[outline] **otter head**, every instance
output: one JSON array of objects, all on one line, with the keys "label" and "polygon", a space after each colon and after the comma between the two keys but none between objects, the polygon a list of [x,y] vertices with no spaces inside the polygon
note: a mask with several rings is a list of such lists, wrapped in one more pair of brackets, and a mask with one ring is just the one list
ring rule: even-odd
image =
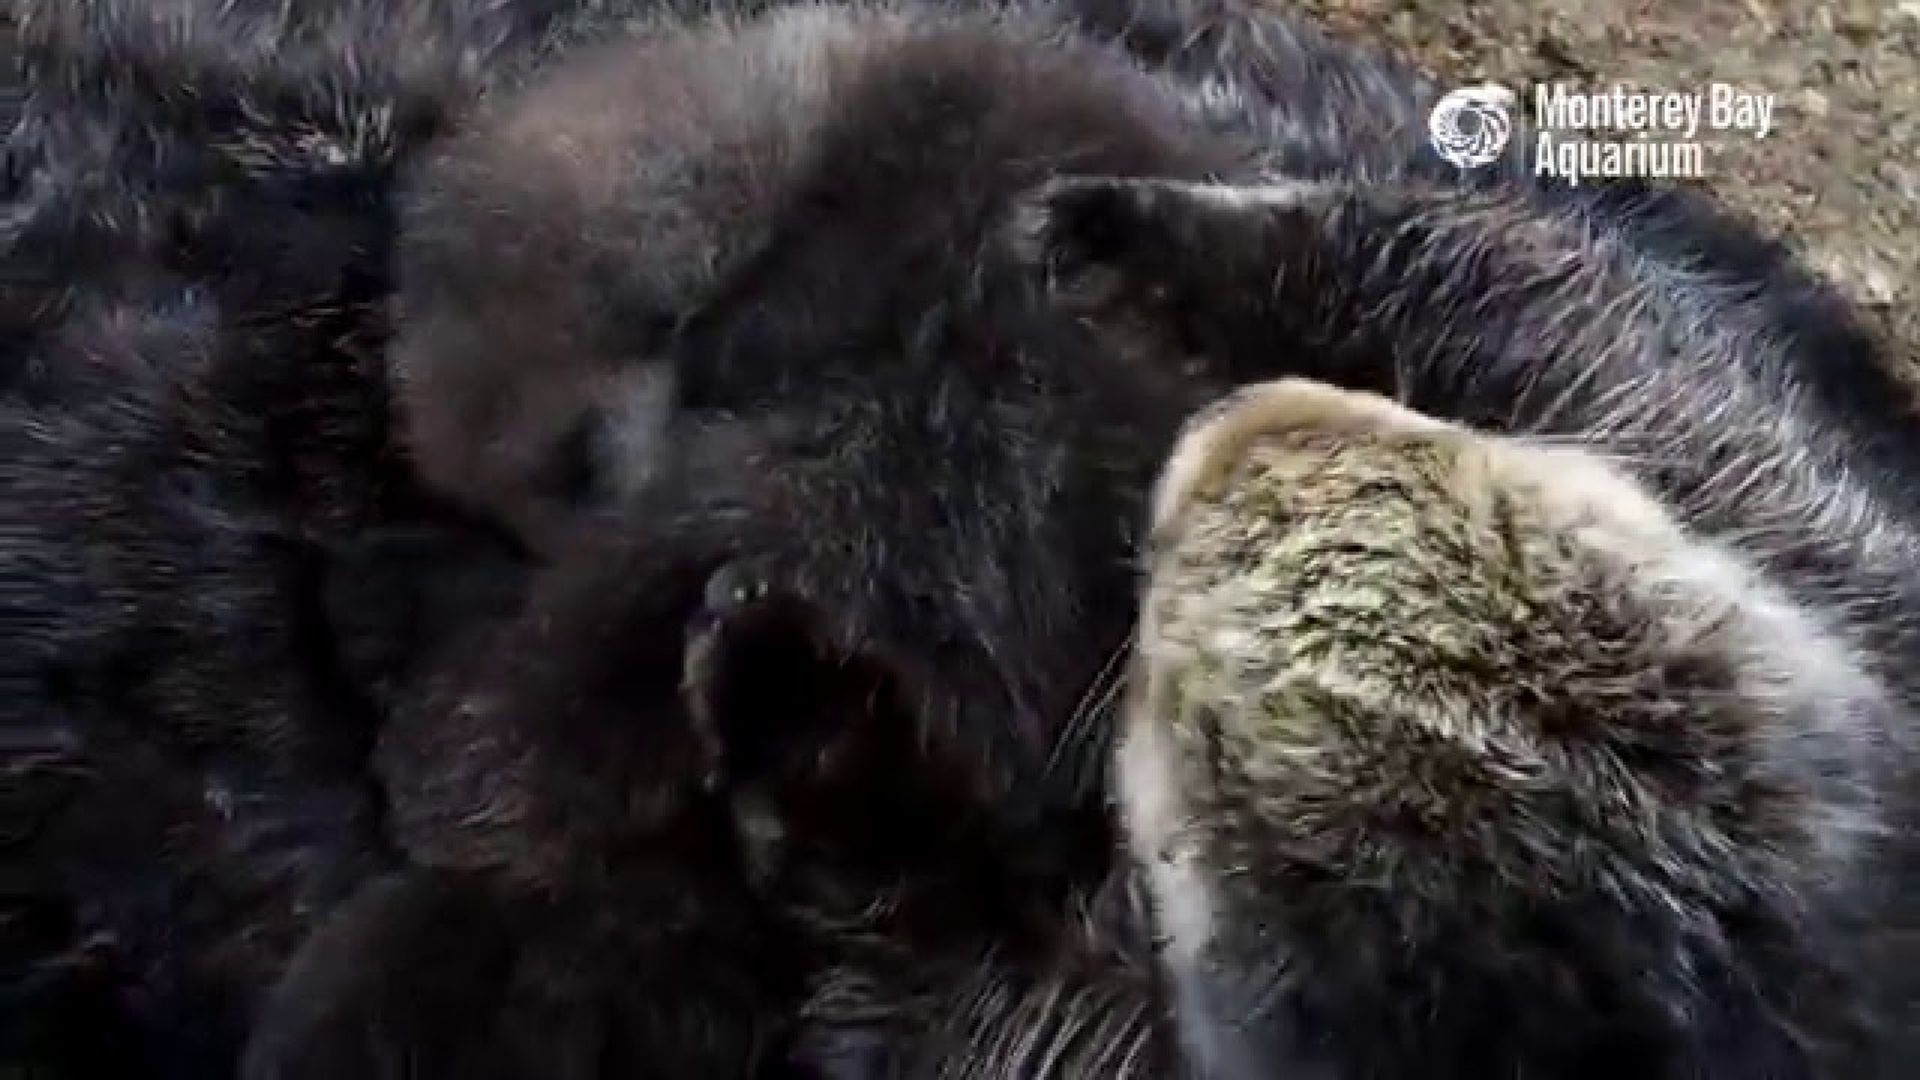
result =
[{"label": "otter head", "polygon": [[1161,963],[1186,1056],[1207,1076],[1777,1076],[1813,1073],[1828,1027],[1824,944],[1871,810],[1861,782],[1880,693],[1839,642],[1728,554],[1683,530],[1649,494],[1606,461],[1581,450],[1489,436],[1415,414],[1385,399],[1291,379],[1250,387],[1195,419],[1177,445],[1156,493],[1149,571],[1116,779],[1127,838],[1154,908]]}]

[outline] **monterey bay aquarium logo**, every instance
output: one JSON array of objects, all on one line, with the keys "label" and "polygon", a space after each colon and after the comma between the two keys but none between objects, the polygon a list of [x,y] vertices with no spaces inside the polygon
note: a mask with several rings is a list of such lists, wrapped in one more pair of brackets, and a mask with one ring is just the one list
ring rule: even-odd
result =
[{"label": "monterey bay aquarium logo", "polygon": [[1457,168],[1473,168],[1489,164],[1500,157],[1512,135],[1511,108],[1514,103],[1513,93],[1500,85],[1488,84],[1457,89],[1444,96],[1429,113],[1428,128],[1433,145],[1442,158]]},{"label": "monterey bay aquarium logo", "polygon": [[[1533,85],[1530,99],[1533,147],[1532,172],[1571,184],[1606,178],[1698,178],[1707,174],[1710,152],[1719,149],[1727,138],[1765,139],[1775,128],[1774,94],[1746,92],[1729,84],[1713,83],[1695,92],[1651,92],[1615,87],[1591,93],[1556,83]],[[1502,158],[1515,134],[1517,95],[1501,85],[1486,84],[1457,89],[1440,98],[1428,115],[1428,134],[1438,155],[1462,171],[1486,166]]]}]

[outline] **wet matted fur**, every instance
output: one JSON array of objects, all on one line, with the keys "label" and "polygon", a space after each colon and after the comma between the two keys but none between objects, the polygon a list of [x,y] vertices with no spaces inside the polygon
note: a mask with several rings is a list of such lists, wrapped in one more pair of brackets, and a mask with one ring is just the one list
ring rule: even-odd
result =
[{"label": "wet matted fur", "polygon": [[[29,4],[19,22],[27,96],[7,152],[4,507],[7,764],[27,826],[6,835],[32,875],[7,900],[7,1053],[78,1075],[225,1072],[251,1030],[253,1074],[724,1075],[789,1069],[833,1075],[1124,1075],[1170,1068],[1149,935],[1104,807],[1108,734],[1152,484],[1186,415],[1233,384],[1291,371],[1405,394],[1424,413],[1498,427],[1526,388],[1591,372],[1603,401],[1674,401],[1584,361],[1584,339],[1539,348],[1540,329],[1590,327],[1622,281],[1661,302],[1617,311],[1665,342],[1672,379],[1798,421],[1771,444],[1844,455],[1875,512],[1906,513],[1912,436],[1849,317],[1776,251],[1681,192],[1534,190],[1514,160],[1462,179],[1426,152],[1417,80],[1271,16],[1228,3],[780,12],[772,23],[681,23],[615,4]],[[1554,289],[1472,259],[1473,220],[1455,245],[1358,224],[1284,275],[1183,242],[1161,276],[1116,273],[1085,233],[1052,231],[1062,173],[1483,188],[1499,210],[1482,224],[1546,222],[1535,256],[1575,277]],[[1338,1020],[1382,1056],[1318,1047],[1326,1075],[1469,1074],[1479,1052],[1537,1061],[1525,1031],[1490,1049],[1404,1034],[1392,997]],[[1905,602],[1814,541],[1793,555],[1895,624]],[[1465,321],[1488,375],[1345,362],[1462,347]],[[1502,298],[1467,313],[1430,306],[1453,296]],[[1863,647],[1897,668],[1904,638]],[[1658,1067],[1702,1065],[1683,1042]],[[1210,303],[1156,308],[1156,289]]]}]

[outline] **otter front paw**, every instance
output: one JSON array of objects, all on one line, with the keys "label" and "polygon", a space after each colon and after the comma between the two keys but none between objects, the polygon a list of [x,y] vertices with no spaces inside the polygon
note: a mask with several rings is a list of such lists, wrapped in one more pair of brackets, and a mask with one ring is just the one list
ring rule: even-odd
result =
[{"label": "otter front paw", "polygon": [[726,621],[746,613],[756,604],[767,599],[772,589],[776,571],[771,560],[739,559],[723,565],[709,576],[703,592],[703,615],[718,621]]},{"label": "otter front paw", "polygon": [[860,847],[873,839],[875,808],[900,796],[896,789],[915,760],[909,751],[911,722],[903,707],[898,670],[892,663],[849,632],[840,603],[815,596],[801,572],[773,557],[742,558],[719,568],[707,579],[703,606],[689,625],[682,675],[682,696],[710,761],[709,790],[722,795],[730,806],[743,860],[754,880],[767,880],[783,866],[797,837],[815,845]]},{"label": "otter front paw", "polygon": [[681,695],[707,760],[702,783],[709,792],[722,786],[729,771],[729,745],[737,759],[741,733],[728,730],[729,702],[739,691],[746,663],[755,657],[749,646],[771,640],[785,631],[802,630],[796,619],[800,606],[774,584],[781,576],[772,558],[738,558],[715,569],[704,584],[701,606],[689,622],[682,666]]}]

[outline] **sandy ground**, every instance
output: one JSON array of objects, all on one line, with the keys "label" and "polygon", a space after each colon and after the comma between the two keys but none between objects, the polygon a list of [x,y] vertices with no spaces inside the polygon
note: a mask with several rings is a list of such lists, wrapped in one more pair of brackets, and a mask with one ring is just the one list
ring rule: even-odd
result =
[{"label": "sandy ground", "polygon": [[1446,84],[1493,80],[1518,90],[1533,82],[1565,81],[1585,89],[1604,90],[1616,83],[1650,90],[1691,92],[1715,81],[1778,96],[1774,132],[1762,140],[1732,137],[1708,153],[1706,183],[1772,235],[1782,236],[1812,265],[1840,284],[1887,338],[1891,353],[1920,378],[1920,0],[1307,0],[1299,6],[1345,37],[1388,45]]}]

